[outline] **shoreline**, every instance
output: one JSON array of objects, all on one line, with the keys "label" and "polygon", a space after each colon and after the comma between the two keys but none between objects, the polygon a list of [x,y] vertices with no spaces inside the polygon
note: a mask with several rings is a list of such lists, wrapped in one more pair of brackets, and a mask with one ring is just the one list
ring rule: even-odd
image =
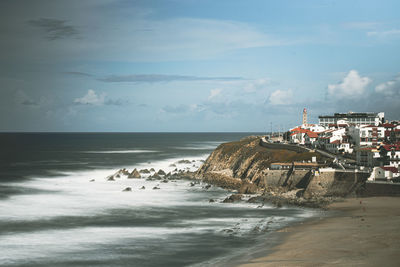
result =
[{"label": "shoreline", "polygon": [[341,202],[336,202],[329,205],[327,216],[313,218],[279,230],[276,234],[281,236],[281,242],[272,247],[268,246],[255,257],[249,260],[241,260],[236,262],[238,266],[245,267],[268,266],[387,266],[400,266],[400,258],[397,253],[400,249],[400,234],[398,230],[400,223],[400,198],[394,197],[369,197],[365,198],[348,198]]}]

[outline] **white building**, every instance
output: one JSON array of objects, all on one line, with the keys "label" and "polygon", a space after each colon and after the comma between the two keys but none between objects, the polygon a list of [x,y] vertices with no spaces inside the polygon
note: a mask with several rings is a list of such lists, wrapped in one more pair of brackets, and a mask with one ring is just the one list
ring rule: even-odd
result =
[{"label": "white building", "polygon": [[390,180],[394,178],[400,177],[400,174],[397,168],[393,167],[384,166],[384,167],[374,167],[370,177],[369,176],[368,180],[373,181],[379,181],[379,180],[383,181]]},{"label": "white building", "polygon": [[376,126],[384,122],[384,112],[374,113],[358,113],[351,112],[347,113],[336,113],[333,115],[329,115],[319,116],[319,123],[321,126],[325,126],[325,127],[333,124],[337,124],[339,120],[344,120],[351,124],[364,125],[370,125],[372,124]]},{"label": "white building", "polygon": [[381,145],[379,149],[381,153],[379,154],[386,156],[386,157],[383,161],[385,165],[397,168],[399,168],[400,164],[400,144],[396,144],[394,145]]},{"label": "white building", "polygon": [[380,158],[380,151],[375,147],[364,147],[360,148],[356,148],[356,161],[358,166],[374,167],[380,165],[381,161],[379,160]]}]

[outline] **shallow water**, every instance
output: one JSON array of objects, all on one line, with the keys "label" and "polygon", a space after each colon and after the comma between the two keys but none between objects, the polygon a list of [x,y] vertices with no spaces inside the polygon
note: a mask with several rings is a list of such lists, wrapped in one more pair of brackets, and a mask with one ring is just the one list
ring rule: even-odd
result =
[{"label": "shallow water", "polygon": [[[220,202],[231,193],[213,186],[207,191],[202,183],[191,187],[189,181],[179,180],[165,183],[143,179],[128,179],[123,176],[115,181],[107,181],[106,177],[114,173],[121,167],[142,169],[151,167],[169,172],[176,168],[195,170],[215,147],[222,142],[239,139],[249,133],[233,133],[169,134],[1,134],[1,146],[6,149],[2,150],[0,179],[0,264],[14,266],[86,266],[90,265],[119,266],[161,266],[214,265],[241,253],[245,254],[267,237],[270,232],[313,215],[313,211],[294,208],[277,208],[267,205],[262,206],[245,203],[226,204]],[[132,187],[132,192],[121,192],[125,187]],[[179,163],[184,158],[192,163]],[[156,185],[160,190],[152,190]],[[208,199],[215,199],[213,204]]]}]

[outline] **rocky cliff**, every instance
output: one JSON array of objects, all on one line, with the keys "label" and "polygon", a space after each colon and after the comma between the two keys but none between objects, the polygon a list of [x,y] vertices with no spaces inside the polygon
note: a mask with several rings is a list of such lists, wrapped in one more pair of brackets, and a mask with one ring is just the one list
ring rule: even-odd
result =
[{"label": "rocky cliff", "polygon": [[325,158],[321,154],[313,152],[302,152],[285,149],[278,145],[276,150],[272,147],[266,148],[260,145],[260,137],[249,137],[239,141],[222,144],[214,150],[196,174],[197,177],[211,183],[224,187],[234,189],[238,189],[240,193],[244,193],[279,192],[279,194],[286,194],[293,190],[298,198],[299,195],[309,198],[316,197],[339,196],[345,196],[354,192],[364,183],[368,176],[367,174],[330,170],[326,173],[309,170],[269,170],[271,163],[280,162],[309,161],[314,155],[318,162],[326,162],[330,160]]}]

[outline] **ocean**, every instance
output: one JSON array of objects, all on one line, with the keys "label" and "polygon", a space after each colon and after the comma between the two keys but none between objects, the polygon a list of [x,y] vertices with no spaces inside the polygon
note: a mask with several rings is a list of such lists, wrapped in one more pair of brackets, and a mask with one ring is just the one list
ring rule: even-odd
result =
[{"label": "ocean", "polygon": [[[273,243],[273,232],[290,224],[302,221],[314,215],[314,210],[290,207],[277,208],[273,206],[245,203],[221,203],[232,192],[213,186],[207,190],[202,183],[191,186],[188,180],[178,180],[165,183],[155,180],[119,178],[108,182],[107,177],[122,168],[132,169],[162,169],[166,172],[178,169],[195,171],[213,150],[221,143],[239,139],[254,133],[1,133],[0,141],[0,265],[5,266],[220,266],[231,265],[233,261],[246,259],[251,253],[269,243]],[[122,192],[127,187],[133,188],[128,192]]]}]

